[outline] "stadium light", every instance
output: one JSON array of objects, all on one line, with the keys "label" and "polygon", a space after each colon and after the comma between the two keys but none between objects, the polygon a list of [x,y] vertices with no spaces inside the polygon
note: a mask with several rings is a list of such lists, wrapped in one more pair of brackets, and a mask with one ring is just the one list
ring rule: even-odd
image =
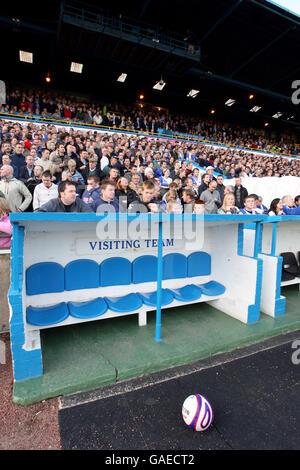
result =
[{"label": "stadium light", "polygon": [[20,61],[29,63],[33,63],[33,54],[32,52],[28,52],[20,50],[19,51],[19,59]]},{"label": "stadium light", "polygon": [[274,118],[278,118],[282,116],[282,113],[280,112],[275,113],[272,117]]},{"label": "stadium light", "polygon": [[228,99],[225,103],[226,106],[233,106],[231,105],[235,104],[236,100],[232,99]]},{"label": "stadium light", "polygon": [[259,106],[255,106],[249,110],[251,111],[249,112],[257,112],[262,108]]},{"label": "stadium light", "polygon": [[196,90],[192,89],[188,92],[187,96],[193,98],[194,98],[199,94],[199,90]]},{"label": "stadium light", "polygon": [[153,87],[153,89],[159,90],[161,91],[164,87],[166,84],[162,79],[156,83]]},{"label": "stadium light", "polygon": [[126,78],[127,78],[127,74],[125,73],[120,73],[122,74],[118,77],[117,81],[119,82],[123,82],[121,83],[125,82]]},{"label": "stadium light", "polygon": [[73,62],[71,62],[70,71],[76,73],[82,73],[83,65],[84,64]]}]

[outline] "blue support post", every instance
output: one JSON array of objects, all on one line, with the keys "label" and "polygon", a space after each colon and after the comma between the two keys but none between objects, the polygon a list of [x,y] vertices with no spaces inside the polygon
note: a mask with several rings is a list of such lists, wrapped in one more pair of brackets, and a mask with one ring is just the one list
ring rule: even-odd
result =
[{"label": "blue support post", "polygon": [[163,251],[162,222],[161,213],[159,213],[158,241],[158,252],[157,275],[157,295],[156,318],[155,341],[160,342],[161,340],[161,298],[162,284],[163,262]]},{"label": "blue support post", "polygon": [[276,255],[276,251],[277,233],[277,222],[274,222],[272,225],[272,238],[271,251],[271,255],[274,256]]}]

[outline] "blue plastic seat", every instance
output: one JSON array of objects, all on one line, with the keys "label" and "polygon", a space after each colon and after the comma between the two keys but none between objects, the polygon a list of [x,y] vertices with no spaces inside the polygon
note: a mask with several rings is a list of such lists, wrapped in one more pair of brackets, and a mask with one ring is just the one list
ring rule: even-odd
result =
[{"label": "blue plastic seat", "polygon": [[52,306],[44,307],[30,307],[32,306],[27,307],[26,317],[27,323],[38,326],[48,326],[56,324],[61,322],[65,320],[69,315],[68,305],[64,302],[57,304]]},{"label": "blue plastic seat", "polygon": [[120,297],[106,297],[104,298],[110,310],[121,313],[126,312],[137,310],[141,307],[143,303],[142,300],[138,294],[131,293]]},{"label": "blue plastic seat", "polygon": [[132,281],[134,284],[146,282],[153,282],[157,280],[157,257],[150,255],[143,255],[133,260],[132,265]]},{"label": "blue plastic seat", "polygon": [[97,317],[103,315],[107,311],[108,307],[106,303],[103,298],[97,298],[90,301],[80,302],[68,302],[69,311],[71,316],[77,318],[84,319]]},{"label": "blue plastic seat", "polygon": [[37,263],[29,267],[26,271],[26,291],[27,295],[32,295],[48,293],[63,292],[64,290],[64,268],[59,264],[55,262],[40,262],[42,263]]},{"label": "blue plastic seat", "polygon": [[65,266],[65,289],[69,291],[71,290],[95,288],[99,287],[99,267],[98,263],[92,260],[86,259],[80,259],[72,261]]},{"label": "blue plastic seat", "polygon": [[187,278],[187,258],[183,254],[177,253],[171,253],[163,256],[163,280],[168,279]]},{"label": "blue plastic seat", "polygon": [[208,253],[198,251],[200,252],[194,252],[189,255],[187,259],[187,275],[188,277],[199,276],[203,276],[210,275],[211,273],[211,257]]},{"label": "blue plastic seat", "polygon": [[105,260],[101,263],[100,268],[100,282],[101,286],[110,286],[127,285],[131,284],[132,270],[131,263],[128,259],[120,257],[113,257]]},{"label": "blue plastic seat", "polygon": [[209,282],[197,286],[197,287],[201,288],[203,294],[209,296],[215,296],[222,295],[226,290],[225,286],[215,281],[209,281]]},{"label": "blue plastic seat", "polygon": [[173,293],[175,299],[181,301],[186,302],[198,300],[201,297],[202,293],[202,289],[194,284],[192,284],[176,289],[172,289],[172,293]]},{"label": "blue plastic seat", "polygon": [[[156,292],[144,293],[138,293],[144,304],[149,306],[156,307],[157,303],[157,292],[155,291]],[[174,299],[174,297],[171,290],[167,289],[162,289],[161,296],[161,306],[164,306],[170,304]]]}]

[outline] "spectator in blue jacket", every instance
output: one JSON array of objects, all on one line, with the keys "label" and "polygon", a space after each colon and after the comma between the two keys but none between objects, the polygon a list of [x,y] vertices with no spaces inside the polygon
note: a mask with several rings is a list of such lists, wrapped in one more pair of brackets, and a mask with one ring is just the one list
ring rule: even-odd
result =
[{"label": "spectator in blue jacket", "polygon": [[87,186],[82,195],[81,198],[85,204],[86,204],[94,210],[92,211],[96,211],[96,208],[100,203],[101,196],[100,179],[97,175],[92,175],[87,178]]},{"label": "spectator in blue jacket", "polygon": [[19,175],[20,168],[26,165],[25,157],[23,153],[23,145],[19,143],[18,143],[15,145],[14,152],[11,156],[12,164],[13,165],[16,167],[17,167],[17,177],[18,179]]}]

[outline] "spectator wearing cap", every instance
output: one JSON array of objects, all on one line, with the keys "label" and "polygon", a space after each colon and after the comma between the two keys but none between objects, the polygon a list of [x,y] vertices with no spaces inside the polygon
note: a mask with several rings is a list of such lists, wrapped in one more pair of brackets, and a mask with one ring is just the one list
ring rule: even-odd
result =
[{"label": "spectator wearing cap", "polygon": [[213,174],[214,170],[214,167],[212,166],[208,166],[206,169],[206,174],[208,174],[210,178],[210,180],[216,180],[216,179]]},{"label": "spectator wearing cap", "polygon": [[97,165],[99,159],[95,156],[91,156],[93,157],[90,157],[86,166],[81,170],[81,174],[86,184],[89,176],[97,176],[100,180],[104,178],[104,174],[101,170]]},{"label": "spectator wearing cap", "polygon": [[112,168],[116,168],[119,174],[121,167],[120,163],[119,165],[118,162],[118,158],[114,155],[110,157],[109,164],[107,165],[103,168],[103,174],[106,179],[110,173],[110,171]]}]

